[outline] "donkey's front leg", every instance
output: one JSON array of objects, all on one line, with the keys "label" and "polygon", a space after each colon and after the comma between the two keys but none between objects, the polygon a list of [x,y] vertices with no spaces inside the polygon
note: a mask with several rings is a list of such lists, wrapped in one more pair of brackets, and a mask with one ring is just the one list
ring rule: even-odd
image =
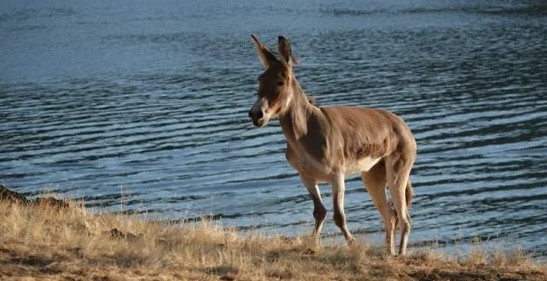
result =
[{"label": "donkey's front leg", "polygon": [[347,227],[344,209],[345,179],[343,173],[339,173],[335,175],[334,179],[331,183],[332,190],[333,194],[334,214],[334,219],[335,223],[341,230],[348,244],[351,245],[355,240],[349,231]]},{"label": "donkey's front leg", "polygon": [[312,233],[312,238],[316,248],[319,246],[319,239],[321,230],[324,222],[326,218],[327,211],[322,201],[319,188],[316,181],[312,178],[301,175],[300,176],[303,184],[311,195],[314,205],[313,215],[315,220],[315,224],[314,229]]}]

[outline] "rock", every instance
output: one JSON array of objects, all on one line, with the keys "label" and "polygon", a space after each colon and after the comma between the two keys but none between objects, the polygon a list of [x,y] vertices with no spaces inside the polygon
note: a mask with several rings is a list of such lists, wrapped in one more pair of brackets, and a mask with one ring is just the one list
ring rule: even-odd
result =
[{"label": "rock", "polygon": [[31,205],[39,207],[48,207],[53,208],[56,210],[68,209],[71,206],[66,201],[58,199],[52,197],[42,198],[38,198],[34,200],[29,200],[23,195],[17,192],[13,191],[9,189],[4,185],[0,185],[0,202],[2,201],[16,204],[25,205]]},{"label": "rock", "polygon": [[58,199],[52,197],[48,197],[46,198],[38,198],[34,200],[33,204],[39,207],[48,207],[52,208],[56,210],[68,209],[70,206],[66,201]]},{"label": "rock", "polygon": [[239,272],[240,271],[236,268],[231,266],[226,266],[220,265],[222,266],[217,266],[208,268],[207,270],[209,273],[216,274],[220,275],[220,280],[228,281],[232,281],[235,280]]},{"label": "rock", "polygon": [[220,277],[220,280],[228,281],[232,281],[236,279],[236,275],[234,273],[228,272],[230,273],[227,273]]},{"label": "rock", "polygon": [[114,228],[109,231],[108,231],[103,232],[103,234],[111,236],[113,238],[122,239],[126,238],[126,235],[121,231],[116,228]]},{"label": "rock", "polygon": [[129,232],[125,233],[121,231],[116,228],[114,228],[109,231],[105,231],[104,230],[103,235],[107,235],[113,238],[120,239],[135,240],[143,237],[143,234],[136,235],[132,233]]},{"label": "rock", "polygon": [[17,192],[12,191],[3,185],[0,185],[0,201],[4,201],[6,202],[18,204],[27,205],[31,203],[26,197],[21,194]]}]

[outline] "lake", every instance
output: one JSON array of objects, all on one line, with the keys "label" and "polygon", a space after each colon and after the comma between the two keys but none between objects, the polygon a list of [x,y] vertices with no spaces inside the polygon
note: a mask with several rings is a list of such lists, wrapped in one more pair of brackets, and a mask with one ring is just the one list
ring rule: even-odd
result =
[{"label": "lake", "polygon": [[[294,70],[305,91],[322,105],[356,105],[384,108],[403,116],[416,136],[419,157],[411,175],[416,195],[411,210],[413,225],[409,249],[427,245],[454,247],[476,243],[490,247],[518,246],[537,257],[547,257],[547,3],[543,1],[328,1],[161,1],[1,1],[0,11],[0,183],[31,196],[49,192],[61,197],[82,198],[87,206],[97,212],[129,212],[174,221],[198,218],[203,215],[220,220],[222,225],[257,230],[269,234],[297,235],[312,232],[312,201],[284,157],[285,141],[277,121],[262,129],[255,129],[246,114],[256,99],[257,79],[262,70],[249,36],[255,32],[268,46],[275,46],[278,34],[287,36],[300,63]],[[382,245],[383,225],[358,176],[347,180],[346,205],[349,227],[357,237]],[[329,214],[323,233],[342,243],[343,239],[332,221],[331,189],[326,185],[321,188]]]}]

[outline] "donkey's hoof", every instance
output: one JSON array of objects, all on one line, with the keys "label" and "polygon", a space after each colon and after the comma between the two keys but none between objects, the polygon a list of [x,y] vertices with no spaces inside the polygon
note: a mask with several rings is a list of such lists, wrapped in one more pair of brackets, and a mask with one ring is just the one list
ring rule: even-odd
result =
[{"label": "donkey's hoof", "polygon": [[352,237],[351,237],[347,239],[347,242],[348,246],[352,246],[361,244],[359,242],[359,241]]}]

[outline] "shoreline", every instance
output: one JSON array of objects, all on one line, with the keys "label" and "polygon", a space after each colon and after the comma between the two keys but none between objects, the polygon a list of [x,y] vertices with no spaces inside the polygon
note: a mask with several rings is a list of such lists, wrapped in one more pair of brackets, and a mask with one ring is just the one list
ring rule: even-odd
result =
[{"label": "shoreline", "polygon": [[9,199],[0,191],[0,280],[239,280],[472,280],[547,280],[547,265],[531,258],[517,249],[502,249],[489,253],[478,248],[472,250],[465,256],[451,256],[432,249],[419,249],[404,257],[386,257],[382,246],[365,244],[349,247],[342,245],[325,245],[318,249],[310,247],[307,237],[267,237],[257,233],[243,233],[237,230],[222,228],[207,220],[193,223],[172,224],[140,219],[133,215],[113,214],[91,214],[78,202],[54,199],[25,201]]}]

